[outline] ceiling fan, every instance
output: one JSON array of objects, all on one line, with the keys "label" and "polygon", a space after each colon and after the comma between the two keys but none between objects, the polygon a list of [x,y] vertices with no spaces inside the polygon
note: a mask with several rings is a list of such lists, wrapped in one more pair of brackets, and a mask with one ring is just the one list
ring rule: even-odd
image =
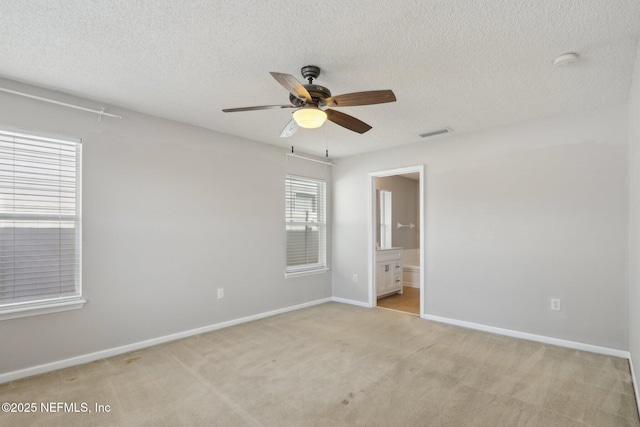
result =
[{"label": "ceiling fan", "polygon": [[350,130],[361,134],[370,130],[371,126],[350,115],[334,110],[328,107],[340,107],[369,105],[397,101],[394,93],[390,90],[380,90],[350,93],[336,96],[332,96],[328,88],[313,84],[313,80],[320,76],[320,67],[309,65],[301,68],[302,75],[310,83],[303,85],[293,75],[274,72],[269,73],[289,92],[290,105],[270,105],[224,109],[223,112],[235,112],[271,109],[295,109],[292,119],[281,132],[280,137],[289,137],[296,133],[299,127],[310,128],[318,128],[327,120]]}]

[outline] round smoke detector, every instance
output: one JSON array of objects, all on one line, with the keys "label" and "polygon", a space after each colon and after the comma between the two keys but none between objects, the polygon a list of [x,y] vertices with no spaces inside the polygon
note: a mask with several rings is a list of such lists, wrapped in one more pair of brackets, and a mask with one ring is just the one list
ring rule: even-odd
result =
[{"label": "round smoke detector", "polygon": [[579,55],[576,53],[565,53],[565,54],[558,56],[554,61],[554,66],[557,67],[563,67],[574,63],[578,61]]}]

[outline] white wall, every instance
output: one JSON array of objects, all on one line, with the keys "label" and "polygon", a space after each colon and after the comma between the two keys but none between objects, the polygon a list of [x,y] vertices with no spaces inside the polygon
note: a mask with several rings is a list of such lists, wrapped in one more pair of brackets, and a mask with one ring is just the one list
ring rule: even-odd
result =
[{"label": "white wall", "polygon": [[[330,173],[325,166],[286,157],[283,150],[242,139],[125,110],[107,108],[123,116],[122,120],[105,118],[99,123],[95,115],[2,93],[0,97],[0,124],[83,138],[83,286],[87,304],[79,310],[0,322],[0,374],[129,344],[220,322],[331,297],[330,275],[326,274],[285,280],[284,177],[287,172],[328,179]],[[93,107],[101,104],[2,80],[0,86]],[[216,290],[224,287],[224,299],[216,299]]]},{"label": "white wall", "polygon": [[[336,297],[366,302],[368,297],[368,235],[368,173],[424,163],[426,167],[426,214],[422,221],[426,235],[425,255],[426,269],[425,307],[427,314],[623,350],[628,348],[628,328],[626,268],[627,242],[627,104],[578,113],[551,117],[479,132],[430,139],[418,144],[341,159],[333,174],[334,192],[333,293]],[[562,311],[549,310],[550,297],[562,298]],[[353,273],[363,278],[356,283],[351,280]]]},{"label": "white wall", "polygon": [[[629,95],[629,107],[628,111],[629,125],[629,155],[630,177],[629,250],[629,310],[630,316],[629,347],[636,380],[640,380],[640,43],[637,52],[633,80]],[[640,410],[640,396],[636,395],[639,405]]]}]

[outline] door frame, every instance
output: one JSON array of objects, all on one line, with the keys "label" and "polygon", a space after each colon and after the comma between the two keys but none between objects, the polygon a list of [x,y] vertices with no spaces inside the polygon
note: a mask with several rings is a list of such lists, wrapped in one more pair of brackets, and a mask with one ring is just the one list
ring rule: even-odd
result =
[{"label": "door frame", "polygon": [[368,173],[369,189],[369,212],[368,216],[369,226],[368,257],[369,263],[369,307],[377,307],[377,302],[375,286],[376,273],[375,269],[376,243],[376,222],[377,217],[376,200],[376,178],[400,175],[410,173],[419,173],[419,204],[420,226],[419,234],[420,250],[420,317],[423,318],[425,313],[425,260],[426,256],[425,237],[426,222],[425,217],[425,165],[422,164],[418,165]]}]

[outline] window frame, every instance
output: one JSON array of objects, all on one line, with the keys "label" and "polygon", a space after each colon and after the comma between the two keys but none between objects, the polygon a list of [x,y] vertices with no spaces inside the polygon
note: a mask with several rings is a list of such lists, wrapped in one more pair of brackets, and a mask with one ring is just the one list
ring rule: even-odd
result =
[{"label": "window frame", "polygon": [[75,148],[76,163],[75,170],[75,213],[74,217],[75,223],[75,231],[74,235],[76,252],[75,257],[76,261],[75,266],[74,277],[75,291],[73,295],[57,297],[45,297],[38,299],[5,303],[0,303],[0,321],[44,314],[81,309],[87,301],[83,298],[82,281],[82,152],[82,139],[64,136],[0,125],[0,134],[5,137],[23,137],[43,141],[57,142],[67,144],[73,144]]},{"label": "window frame", "polygon": [[[325,273],[329,270],[328,266],[327,257],[328,250],[327,245],[327,185],[326,181],[322,179],[290,174],[287,174],[285,178],[285,242],[286,246],[285,253],[285,278],[295,277]],[[304,264],[288,265],[289,255],[289,226],[318,226],[319,245],[318,250],[318,262]],[[321,185],[321,190],[315,193],[316,198],[314,204],[317,211],[317,221],[301,221],[292,219],[289,210],[290,187],[292,179],[308,184]]]}]

